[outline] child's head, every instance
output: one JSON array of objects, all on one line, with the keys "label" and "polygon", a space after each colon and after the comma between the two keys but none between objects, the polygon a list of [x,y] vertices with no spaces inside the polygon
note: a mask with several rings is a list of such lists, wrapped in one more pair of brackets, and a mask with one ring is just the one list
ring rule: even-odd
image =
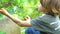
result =
[{"label": "child's head", "polygon": [[52,15],[59,15],[60,11],[60,0],[40,0],[40,2],[43,8],[44,7],[46,11],[46,13],[50,13]]}]

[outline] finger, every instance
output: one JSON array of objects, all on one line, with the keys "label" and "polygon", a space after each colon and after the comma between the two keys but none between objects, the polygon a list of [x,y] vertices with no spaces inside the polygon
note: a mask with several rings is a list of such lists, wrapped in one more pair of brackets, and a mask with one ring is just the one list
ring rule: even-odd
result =
[{"label": "finger", "polygon": [[25,17],[28,19],[30,19],[30,17],[28,16]]},{"label": "finger", "polygon": [[25,20],[30,20],[30,18],[31,17],[27,16],[26,15]]},{"label": "finger", "polygon": [[27,20],[26,16],[25,19],[26,20]]}]

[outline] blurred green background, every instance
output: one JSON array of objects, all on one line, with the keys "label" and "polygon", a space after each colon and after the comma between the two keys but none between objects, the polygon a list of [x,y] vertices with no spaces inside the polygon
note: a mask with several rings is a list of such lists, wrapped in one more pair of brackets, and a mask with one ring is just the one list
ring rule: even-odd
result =
[{"label": "blurred green background", "polygon": [[[31,17],[31,19],[35,18],[41,14],[43,13],[37,11],[38,4],[40,3],[40,0],[0,0],[0,8],[5,8],[12,15],[22,20],[24,20],[24,17],[27,16],[27,15]],[[25,31],[25,27],[20,27],[21,30],[21,34],[24,34],[24,31]],[[4,16],[2,14],[0,14],[0,20]],[[5,32],[0,31],[0,34]],[[6,33],[5,34],[6,34]]]}]

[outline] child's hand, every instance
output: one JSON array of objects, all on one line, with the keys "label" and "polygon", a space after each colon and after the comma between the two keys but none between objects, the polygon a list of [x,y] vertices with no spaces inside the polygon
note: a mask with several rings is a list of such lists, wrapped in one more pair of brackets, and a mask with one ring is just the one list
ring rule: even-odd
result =
[{"label": "child's hand", "polygon": [[3,8],[1,8],[0,11],[0,13],[4,14],[8,14],[7,10],[6,10]]},{"label": "child's hand", "polygon": [[30,21],[30,17],[28,16],[26,16],[25,19],[26,21]]}]

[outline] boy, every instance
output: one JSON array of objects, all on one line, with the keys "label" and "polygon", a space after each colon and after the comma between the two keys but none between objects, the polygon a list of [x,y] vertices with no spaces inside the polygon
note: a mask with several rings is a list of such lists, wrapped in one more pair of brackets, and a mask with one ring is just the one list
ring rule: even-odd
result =
[{"label": "boy", "polygon": [[20,26],[31,26],[36,30],[40,31],[42,33],[40,34],[45,34],[43,33],[48,34],[60,34],[60,20],[58,14],[59,16],[60,10],[60,0],[40,0],[41,4],[40,5],[40,10],[41,10],[45,13],[41,15],[43,16],[39,16],[38,18],[30,20],[31,19],[25,18],[28,20],[24,21],[20,20],[15,18],[6,11],[5,9],[1,8],[0,11],[2,13],[8,17],[13,21]]}]

